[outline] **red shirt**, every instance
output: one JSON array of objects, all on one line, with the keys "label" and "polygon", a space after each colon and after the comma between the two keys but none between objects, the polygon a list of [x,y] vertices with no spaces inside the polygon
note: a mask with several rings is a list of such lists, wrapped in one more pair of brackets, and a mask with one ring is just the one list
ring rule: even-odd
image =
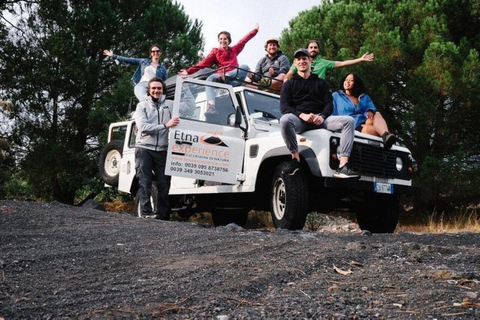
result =
[{"label": "red shirt", "polygon": [[[231,47],[227,47],[227,49],[219,48],[214,48],[208,55],[208,56],[195,65],[191,67],[186,70],[188,74],[194,73],[204,68],[210,67],[215,64],[219,70],[216,72],[220,73],[227,72],[232,70],[239,66],[238,62],[237,57],[243,49],[246,43],[250,40],[256,35],[258,31],[257,29],[253,29],[237,43]],[[230,66],[224,69],[219,68]]]}]

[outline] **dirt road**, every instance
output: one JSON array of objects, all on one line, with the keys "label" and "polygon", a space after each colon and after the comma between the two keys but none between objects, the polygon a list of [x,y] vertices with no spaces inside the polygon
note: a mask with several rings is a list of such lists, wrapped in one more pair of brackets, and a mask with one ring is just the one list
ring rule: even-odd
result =
[{"label": "dirt road", "polygon": [[426,235],[404,234],[362,236],[359,232],[349,233],[270,231],[248,230],[231,226],[215,228],[198,224],[141,219],[126,215],[70,206],[21,202],[0,201],[0,319],[130,319],[134,318],[203,319],[480,319],[480,235],[471,233]]}]

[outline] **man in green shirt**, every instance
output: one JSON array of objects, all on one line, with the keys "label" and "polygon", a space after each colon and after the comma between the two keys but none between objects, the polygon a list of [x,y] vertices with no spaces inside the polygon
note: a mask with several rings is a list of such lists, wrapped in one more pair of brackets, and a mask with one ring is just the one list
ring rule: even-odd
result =
[{"label": "man in green shirt", "polygon": [[[318,41],[314,40],[310,40],[307,46],[307,49],[310,55],[312,71],[313,73],[317,74],[320,78],[325,79],[326,75],[326,71],[331,69],[338,68],[342,68],[348,66],[357,64],[363,62],[370,62],[374,60],[374,54],[366,53],[359,58],[350,60],[342,61],[332,61],[324,59],[318,56],[319,50],[319,46]],[[293,64],[292,66],[284,78],[284,82],[292,77],[294,73],[297,73],[297,69]]]}]

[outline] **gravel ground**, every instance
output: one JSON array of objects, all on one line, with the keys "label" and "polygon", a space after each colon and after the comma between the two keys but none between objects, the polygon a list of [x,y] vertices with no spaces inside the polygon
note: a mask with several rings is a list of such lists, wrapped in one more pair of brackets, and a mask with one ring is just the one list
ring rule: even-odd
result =
[{"label": "gravel ground", "polygon": [[216,228],[200,224],[140,219],[125,214],[109,213],[89,208],[27,202],[0,201],[0,319],[224,319],[475,319],[480,319],[480,234],[467,233],[453,234],[417,234],[407,233],[366,236],[357,231],[331,232],[245,230],[234,225]]}]

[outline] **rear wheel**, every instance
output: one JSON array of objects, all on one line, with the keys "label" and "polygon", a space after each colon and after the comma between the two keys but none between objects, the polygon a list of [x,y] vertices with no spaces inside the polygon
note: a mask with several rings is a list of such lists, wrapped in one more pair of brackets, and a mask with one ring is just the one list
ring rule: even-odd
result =
[{"label": "rear wheel", "polygon": [[107,184],[114,187],[119,185],[118,184],[120,168],[120,161],[122,157],[123,149],[123,141],[114,140],[109,142],[102,152],[99,159],[99,171],[102,181]]},{"label": "rear wheel", "polygon": [[395,230],[398,223],[399,215],[399,201],[397,196],[393,195],[385,195],[378,194],[368,197],[367,203],[356,209],[356,215],[359,226],[362,230],[367,230],[373,233],[393,233]]},{"label": "rear wheel", "polygon": [[285,162],[278,165],[274,173],[271,184],[270,203],[272,218],[276,228],[282,228],[291,230],[302,229],[304,225],[308,211],[308,194],[307,181],[304,173],[301,169],[293,175],[283,175],[281,172],[288,162]]},{"label": "rear wheel", "polygon": [[215,226],[224,226],[229,224],[234,223],[244,228],[248,219],[248,210],[244,208],[227,209],[221,208],[216,208],[212,210],[212,219]]},{"label": "rear wheel", "polygon": [[195,199],[193,196],[189,195],[183,195],[179,197],[177,196],[174,197],[170,196],[170,203],[172,207],[171,206],[172,212],[178,213],[176,214],[183,219],[187,219],[191,217],[195,212],[193,208],[194,202],[195,204]]}]

